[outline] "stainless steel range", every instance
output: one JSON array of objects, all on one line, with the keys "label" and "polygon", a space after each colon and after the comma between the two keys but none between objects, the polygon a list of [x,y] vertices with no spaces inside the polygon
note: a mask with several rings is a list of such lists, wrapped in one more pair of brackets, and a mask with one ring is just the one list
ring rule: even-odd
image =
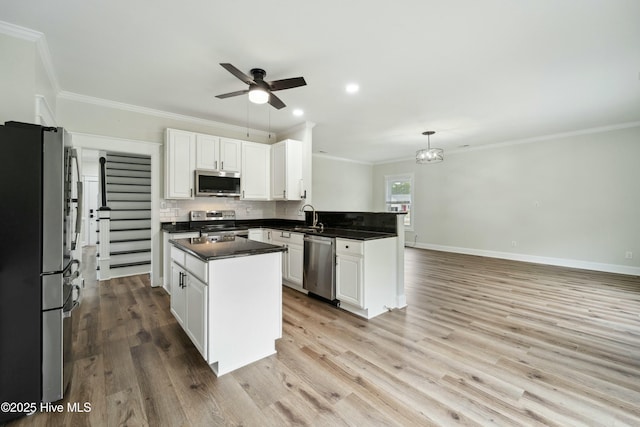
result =
[{"label": "stainless steel range", "polygon": [[221,238],[228,236],[248,237],[248,227],[236,225],[236,215],[234,210],[212,210],[210,211],[190,211],[190,229],[199,230],[202,236],[213,236]]}]

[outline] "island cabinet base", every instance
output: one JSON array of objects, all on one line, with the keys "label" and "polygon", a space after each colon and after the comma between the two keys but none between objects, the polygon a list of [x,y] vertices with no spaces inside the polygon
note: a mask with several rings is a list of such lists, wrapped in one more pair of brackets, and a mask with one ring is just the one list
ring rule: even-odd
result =
[{"label": "island cabinet base", "polygon": [[219,376],[276,353],[275,340],[282,337],[282,252],[220,259],[208,262],[208,280],[207,361],[215,374]]}]

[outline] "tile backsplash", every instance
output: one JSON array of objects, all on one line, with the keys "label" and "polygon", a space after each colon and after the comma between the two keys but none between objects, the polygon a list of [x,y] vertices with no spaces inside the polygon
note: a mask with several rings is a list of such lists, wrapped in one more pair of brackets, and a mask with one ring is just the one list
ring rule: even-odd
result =
[{"label": "tile backsplash", "polygon": [[267,201],[246,201],[233,198],[198,198],[191,200],[170,200],[160,199],[159,216],[161,222],[171,222],[188,221],[190,211],[195,210],[235,210],[237,219],[285,218],[290,219],[304,219],[304,216],[298,216],[298,210],[305,203],[296,201],[283,202]]}]

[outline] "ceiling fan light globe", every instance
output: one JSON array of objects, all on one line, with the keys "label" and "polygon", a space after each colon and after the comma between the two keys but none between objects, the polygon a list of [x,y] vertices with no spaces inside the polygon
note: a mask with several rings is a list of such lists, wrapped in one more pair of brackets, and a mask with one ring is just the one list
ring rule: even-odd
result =
[{"label": "ceiling fan light globe", "polygon": [[269,93],[266,91],[260,88],[254,88],[250,90],[248,95],[249,99],[252,103],[259,104],[264,104],[268,102],[269,100]]}]

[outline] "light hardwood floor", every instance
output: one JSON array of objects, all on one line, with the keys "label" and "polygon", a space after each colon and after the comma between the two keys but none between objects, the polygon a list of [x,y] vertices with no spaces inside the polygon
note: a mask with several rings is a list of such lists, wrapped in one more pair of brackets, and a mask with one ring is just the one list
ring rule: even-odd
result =
[{"label": "light hardwood floor", "polygon": [[90,413],[35,414],[10,424],[51,426],[88,425],[214,426],[219,425],[267,426],[298,425],[330,426],[425,425],[530,425],[585,426],[640,425],[640,278],[407,248],[406,253],[406,291],[409,307],[366,321],[285,288],[283,292],[283,337],[277,344],[278,354],[216,379],[169,312],[169,296],[160,288],[151,288],[144,276],[88,284],[82,306],[74,319],[74,374],[66,402],[91,403]]}]

